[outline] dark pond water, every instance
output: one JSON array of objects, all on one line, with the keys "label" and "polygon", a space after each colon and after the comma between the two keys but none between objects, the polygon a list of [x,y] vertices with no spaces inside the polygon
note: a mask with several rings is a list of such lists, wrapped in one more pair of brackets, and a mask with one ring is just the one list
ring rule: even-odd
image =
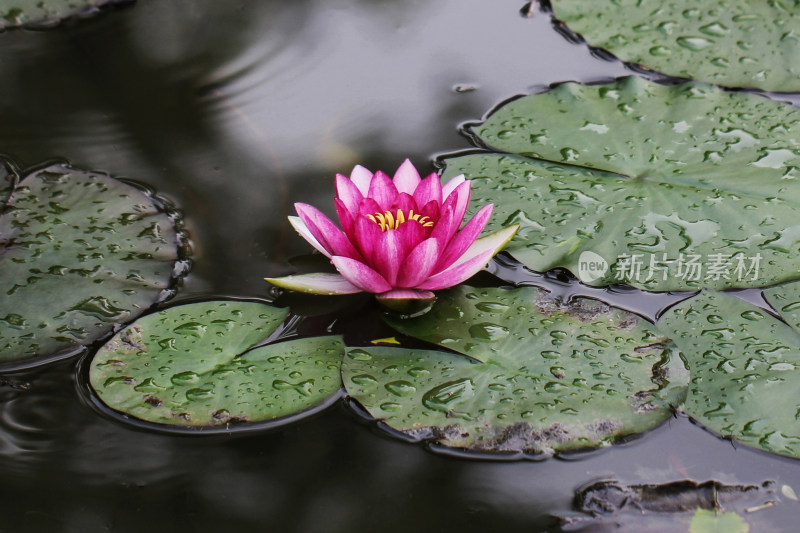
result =
[{"label": "dark pond water", "polygon": [[[585,47],[568,43],[552,29],[547,15],[520,16],[523,0],[261,0],[141,0],[134,6],[47,32],[11,31],[0,35],[0,150],[27,166],[58,155],[78,165],[148,182],[182,206],[193,239],[195,266],[178,298],[215,294],[269,297],[263,277],[290,273],[289,259],[309,250],[285,222],[293,201],[329,206],[335,172],[347,171],[355,162],[390,171],[407,156],[430,172],[435,154],[470,147],[456,126],[479,118],[498,101],[546,84],[571,79],[590,81],[626,74],[621,64],[592,58]],[[551,514],[570,511],[575,488],[610,476],[626,483],[660,483],[682,479],[756,485],[768,480],[800,489],[800,463],[731,445],[680,417],[630,443],[566,460],[504,463],[448,457],[391,438],[340,405],[301,423],[264,433],[233,437],[191,438],[147,433],[96,414],[76,394],[74,361],[11,377],[30,384],[28,391],[0,385],[0,531],[342,531],[553,531]],[[800,504],[785,498],[776,506],[747,516],[756,531],[792,531]],[[673,298],[592,292],[650,316]],[[564,294],[588,288],[539,279]],[[494,268],[512,278],[520,273],[498,265]],[[310,324],[324,328],[326,318]]]}]

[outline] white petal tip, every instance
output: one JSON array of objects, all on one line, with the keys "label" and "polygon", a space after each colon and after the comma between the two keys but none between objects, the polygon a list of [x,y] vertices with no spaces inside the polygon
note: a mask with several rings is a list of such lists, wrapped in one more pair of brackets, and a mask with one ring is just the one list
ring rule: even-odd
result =
[{"label": "white petal tip", "polygon": [[268,282],[278,287],[304,293],[322,295],[341,295],[358,293],[363,291],[355,286],[338,274],[315,273],[275,278],[263,278]]}]

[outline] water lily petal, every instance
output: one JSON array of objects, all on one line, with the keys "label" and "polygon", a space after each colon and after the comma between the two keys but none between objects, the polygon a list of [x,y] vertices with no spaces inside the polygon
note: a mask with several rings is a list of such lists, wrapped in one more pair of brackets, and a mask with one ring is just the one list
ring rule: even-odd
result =
[{"label": "water lily petal", "polygon": [[[451,196],[455,196],[457,200],[454,210],[454,220],[455,222],[453,230],[453,234],[461,225],[470,199],[471,191],[471,181],[465,181],[456,187]],[[450,236],[452,239],[452,234]]]},{"label": "water lily petal", "polygon": [[441,250],[444,251],[453,235],[458,228],[459,222],[455,222],[454,217],[455,208],[457,201],[456,196],[452,195],[445,200],[441,209],[439,218],[433,227],[430,236],[439,240]]},{"label": "water lily petal", "polygon": [[412,210],[416,213],[419,213],[419,210],[415,200],[409,193],[401,192],[392,208],[393,211],[397,209],[401,209],[406,217]]},{"label": "water lily petal", "polygon": [[395,289],[375,296],[379,299],[398,299],[402,300],[409,299],[431,299],[435,297],[434,293],[427,291],[408,289]]},{"label": "water lily petal", "polygon": [[415,287],[423,281],[427,279],[437,264],[440,252],[439,242],[433,238],[429,238],[418,244],[409,254],[402,264],[397,280],[396,286],[403,287]]},{"label": "water lily petal", "polygon": [[419,212],[423,217],[428,217],[430,221],[436,223],[441,218],[441,214],[444,207],[440,204],[437,201],[433,200],[422,206]]},{"label": "water lily petal", "polygon": [[465,176],[462,174],[451,179],[445,184],[443,186],[443,198],[447,198],[456,188],[458,186],[466,180]]},{"label": "water lily petal", "polygon": [[357,213],[363,196],[359,189],[354,182],[340,174],[336,174],[336,184],[337,198],[343,202],[349,212],[353,214]]},{"label": "water lily petal", "polygon": [[490,204],[480,209],[454,237],[449,243],[441,256],[437,265],[437,271],[441,271],[452,264],[465,253],[468,248],[474,243],[483,230],[489,219],[494,205]]},{"label": "water lily petal", "polygon": [[375,248],[371,264],[383,277],[390,285],[395,286],[399,270],[409,251],[396,230],[387,230],[382,233]]},{"label": "water lily petal", "polygon": [[[353,235],[355,231],[355,223],[354,218],[350,211],[348,210],[343,201],[338,198],[334,200],[340,224],[345,234],[349,237]],[[351,238],[351,243],[355,244]]]},{"label": "water lily petal", "polygon": [[377,213],[382,213],[383,211],[378,203],[374,199],[370,198],[364,198],[360,204],[358,213],[361,215],[373,215]]},{"label": "water lily petal", "polygon": [[390,209],[397,198],[399,193],[389,177],[381,171],[377,171],[374,175],[370,185],[369,193],[369,197],[373,198],[381,207],[381,212]]},{"label": "water lily petal", "polygon": [[400,166],[396,172],[393,179],[394,184],[400,193],[404,193],[413,194],[421,180],[419,173],[409,159],[406,159]]},{"label": "water lily petal", "polygon": [[361,165],[356,165],[351,172],[350,179],[357,187],[363,196],[367,197],[370,185],[373,175],[374,174]]},{"label": "water lily petal", "polygon": [[349,282],[367,292],[374,293],[382,293],[391,290],[391,285],[378,273],[370,267],[359,261],[347,257],[333,256],[331,261],[337,269]]},{"label": "water lily petal", "polygon": [[436,201],[440,206],[442,203],[442,189],[439,175],[432,173],[420,182],[413,194],[415,200],[418,206],[424,206],[431,201]]},{"label": "water lily petal", "polygon": [[519,228],[518,223],[476,240],[470,247],[456,262],[446,269],[434,275],[415,287],[416,289],[437,290],[453,286],[464,281],[476,273],[513,238]]},{"label": "water lily petal", "polygon": [[350,257],[356,259],[363,260],[361,255],[350,242],[344,234],[329,218],[316,208],[307,204],[300,203],[296,203],[295,207],[301,219],[312,234],[332,255],[338,255]]},{"label": "water lily petal", "polygon": [[357,218],[355,222],[355,240],[363,256],[369,264],[372,262],[375,247],[382,233],[380,227],[374,222],[362,215]]},{"label": "water lily petal", "polygon": [[515,224],[478,239],[468,248],[466,252],[457,259],[448,269],[456,267],[478,255],[487,251],[492,251],[492,256],[496,255],[513,238],[520,226],[519,224]]},{"label": "water lily petal", "polygon": [[426,228],[416,220],[409,220],[401,225],[395,230],[407,251],[411,250],[415,247],[427,237],[428,232]]},{"label": "water lily petal", "polygon": [[301,219],[295,216],[289,216],[288,218],[291,224],[300,235],[302,237],[321,253],[330,258],[332,253],[325,248],[312,234]]},{"label": "water lily petal", "polygon": [[469,260],[456,266],[453,266],[439,273],[432,276],[420,284],[415,287],[419,289],[434,290],[448,288],[463,282],[481,270],[493,256],[491,249],[473,257]]},{"label": "water lily petal", "polygon": [[321,273],[315,273],[274,278],[264,278],[265,280],[274,285],[282,288],[305,293],[324,295],[336,295],[351,294],[363,291],[351,283],[339,274]]}]

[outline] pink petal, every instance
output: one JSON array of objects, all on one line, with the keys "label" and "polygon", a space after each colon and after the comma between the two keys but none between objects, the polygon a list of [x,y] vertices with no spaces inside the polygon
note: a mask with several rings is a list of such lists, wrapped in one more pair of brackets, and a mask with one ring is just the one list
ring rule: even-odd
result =
[{"label": "pink petal", "polygon": [[417,221],[412,219],[407,221],[399,226],[395,231],[403,243],[405,250],[411,250],[415,247],[427,237],[428,231]]},{"label": "pink petal", "polygon": [[442,194],[445,199],[454,191],[456,187],[465,181],[465,177],[463,174],[450,179],[447,183],[443,185],[443,190]]},{"label": "pink petal", "polygon": [[382,233],[374,250],[373,256],[371,264],[383,277],[390,285],[395,286],[399,269],[408,253],[409,249],[405,247],[403,241],[395,230],[387,230]]},{"label": "pink petal", "polygon": [[335,295],[350,294],[362,292],[361,289],[352,284],[339,274],[318,273],[290,276],[278,278],[264,278],[265,280],[274,285],[282,288],[305,293],[325,295]]},{"label": "pink petal", "polygon": [[454,237],[447,246],[437,265],[436,270],[441,271],[449,266],[465,253],[468,248],[474,243],[483,230],[489,219],[493,208],[493,204],[489,204],[481,209]]},{"label": "pink petal", "polygon": [[444,251],[458,226],[454,219],[454,211],[457,198],[452,194],[445,202],[441,209],[440,217],[433,227],[430,236],[436,238],[440,243],[441,250]]},{"label": "pink petal", "polygon": [[381,236],[382,231],[378,225],[364,216],[360,216],[355,223],[355,233],[356,241],[361,252],[367,263],[371,263],[374,255],[374,249]]},{"label": "pink petal", "polygon": [[456,285],[464,281],[476,273],[513,238],[519,228],[519,224],[515,224],[475,241],[465,253],[452,265],[445,270],[434,275],[415,287],[419,289],[436,290]]},{"label": "pink petal", "polygon": [[426,279],[431,273],[436,265],[439,258],[440,250],[439,244],[437,240],[433,238],[429,238],[417,245],[406,258],[398,276],[396,286],[403,287],[414,287]]},{"label": "pink petal", "polygon": [[434,293],[428,291],[424,291],[408,289],[396,289],[377,295],[377,298],[382,299],[430,299],[435,297]]},{"label": "pink petal", "polygon": [[332,255],[338,255],[350,257],[356,259],[363,260],[361,255],[350,242],[341,230],[326,216],[320,211],[314,207],[307,204],[300,203],[296,203],[295,207],[301,219],[312,234]]},{"label": "pink petal", "polygon": [[399,192],[402,193],[413,194],[421,180],[419,173],[409,159],[406,159],[400,166],[396,172],[393,179],[394,184]]},{"label": "pink petal", "polygon": [[399,193],[389,177],[381,171],[377,171],[373,177],[370,186],[368,196],[376,201],[380,206],[382,212],[391,208],[397,198]]},{"label": "pink petal", "polygon": [[413,195],[418,206],[424,206],[431,201],[437,201],[440,206],[442,203],[442,189],[439,176],[433,172],[419,183]]},{"label": "pink petal", "polygon": [[299,217],[289,216],[288,218],[291,224],[300,235],[302,237],[321,253],[330,258],[332,254],[314,237],[304,223]]},{"label": "pink petal", "polygon": [[[355,224],[353,216],[342,201],[336,197],[335,202],[336,209],[340,224],[346,235],[350,237],[354,234]],[[350,238],[351,242],[354,239]]]},{"label": "pink petal", "polygon": [[[455,196],[457,199],[454,211],[454,217],[455,225],[454,223],[453,234],[461,226],[469,201],[471,193],[471,181],[465,181],[465,182],[457,186],[451,196]],[[450,237],[452,238],[452,233]]]},{"label": "pink petal", "polygon": [[466,280],[478,272],[486,265],[493,255],[491,251],[486,251],[457,266],[454,266],[434,275],[415,287],[416,289],[437,290],[454,286]]},{"label": "pink petal", "polygon": [[366,198],[361,202],[358,213],[361,215],[373,215],[377,213],[382,213],[384,212],[379,205],[374,199],[370,198]]},{"label": "pink petal", "polygon": [[373,175],[374,174],[361,165],[356,165],[351,172],[350,179],[357,187],[363,196],[367,196]]},{"label": "pink petal", "polygon": [[413,197],[406,193],[400,193],[396,202],[392,209],[401,209],[406,217],[409,213],[412,209],[415,213],[419,213],[417,205]]},{"label": "pink petal", "polygon": [[391,286],[383,277],[370,267],[359,261],[350,258],[338,256],[332,256],[332,262],[339,272],[350,282],[357,287],[367,292],[374,293],[382,293],[391,290]]},{"label": "pink petal", "polygon": [[354,182],[340,174],[336,174],[336,182],[337,198],[343,202],[349,212],[354,214],[358,212],[359,207],[362,200],[363,196],[359,189]]},{"label": "pink petal", "polygon": [[432,222],[436,223],[440,219],[443,208],[442,204],[441,204],[434,200],[423,206],[420,210],[420,214],[424,217],[428,217]]},{"label": "pink petal", "polygon": [[484,237],[477,239],[448,269],[448,270],[458,266],[478,255],[490,250],[493,256],[499,252],[514,236],[519,228],[519,223],[509,227],[504,228]]}]

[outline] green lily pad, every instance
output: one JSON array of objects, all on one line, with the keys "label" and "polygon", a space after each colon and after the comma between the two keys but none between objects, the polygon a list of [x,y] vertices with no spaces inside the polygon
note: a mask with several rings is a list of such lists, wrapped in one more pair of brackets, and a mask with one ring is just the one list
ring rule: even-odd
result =
[{"label": "green lily pad", "polygon": [[573,31],[583,36],[590,46],[608,50],[623,61],[638,64],[671,75],[736,87],[753,87],[773,91],[800,91],[800,4],[795,0],[785,1],[719,0],[672,0],[655,4],[636,0],[550,0],[554,16],[563,22]]},{"label": "green lily pad", "polygon": [[800,388],[800,333],[761,308],[726,293],[706,292],[681,303],[667,311],[658,322],[658,327],[674,340],[687,360],[692,378],[684,408],[687,413],[712,431],[745,444],[783,455],[800,457],[800,403],[797,393]]},{"label": "green lily pad", "polygon": [[118,333],[97,352],[90,366],[89,379],[100,400],[108,407],[141,420],[173,426],[227,426],[249,422],[261,422],[308,412],[341,390],[340,366],[345,349],[339,337],[323,337],[299,339],[253,348],[278,328],[288,314],[288,310],[255,302],[211,301],[176,306],[143,317]]},{"label": "green lily pad", "polygon": [[387,318],[388,322],[399,331],[470,356],[423,349],[372,347],[348,349],[341,371],[346,390],[376,418],[415,439],[435,441],[446,446],[479,451],[547,453],[609,445],[624,436],[643,432],[663,422],[684,397],[688,376],[671,342],[640,317],[589,299],[579,298],[566,304],[550,298],[544,291],[531,287],[512,290],[475,288],[460,286],[437,295],[438,299],[430,313],[413,319]]},{"label": "green lily pad", "polygon": [[765,300],[779,313],[783,320],[793,327],[796,331],[800,332],[800,282],[791,282],[765,289],[763,293]]},{"label": "green lily pad", "polygon": [[131,3],[136,0],[4,0],[0,6],[0,31],[8,28],[21,27],[34,27],[51,26],[61,20],[75,16],[87,16],[93,14],[102,8],[113,5]]},{"label": "green lily pad", "polygon": [[[703,84],[659,85],[634,76],[605,85],[563,84],[548,92],[516,99],[499,108],[472,131],[487,145],[510,154],[480,153],[446,158],[445,179],[464,173],[473,181],[472,211],[491,201],[496,207],[488,228],[491,232],[515,222],[522,226],[505,250],[536,272],[563,266],[592,286],[622,282],[653,291],[688,290],[702,288],[760,287],[800,277],[796,261],[800,248],[800,143],[790,131],[800,127],[800,110],[752,94],[730,92]],[[581,272],[591,262],[607,268]]]},{"label": "green lily pad", "polygon": [[7,166],[0,159],[0,215],[15,185],[16,177],[9,167]]},{"label": "green lily pad", "polygon": [[173,271],[179,262],[181,237],[174,227],[175,222],[156,198],[140,189],[102,174],[74,169],[61,163],[27,174],[14,190],[0,218],[0,264],[5,282],[0,299],[0,363],[37,363],[46,358],[78,352],[85,346],[110,333],[116,325],[130,321],[150,307],[173,282]]}]

